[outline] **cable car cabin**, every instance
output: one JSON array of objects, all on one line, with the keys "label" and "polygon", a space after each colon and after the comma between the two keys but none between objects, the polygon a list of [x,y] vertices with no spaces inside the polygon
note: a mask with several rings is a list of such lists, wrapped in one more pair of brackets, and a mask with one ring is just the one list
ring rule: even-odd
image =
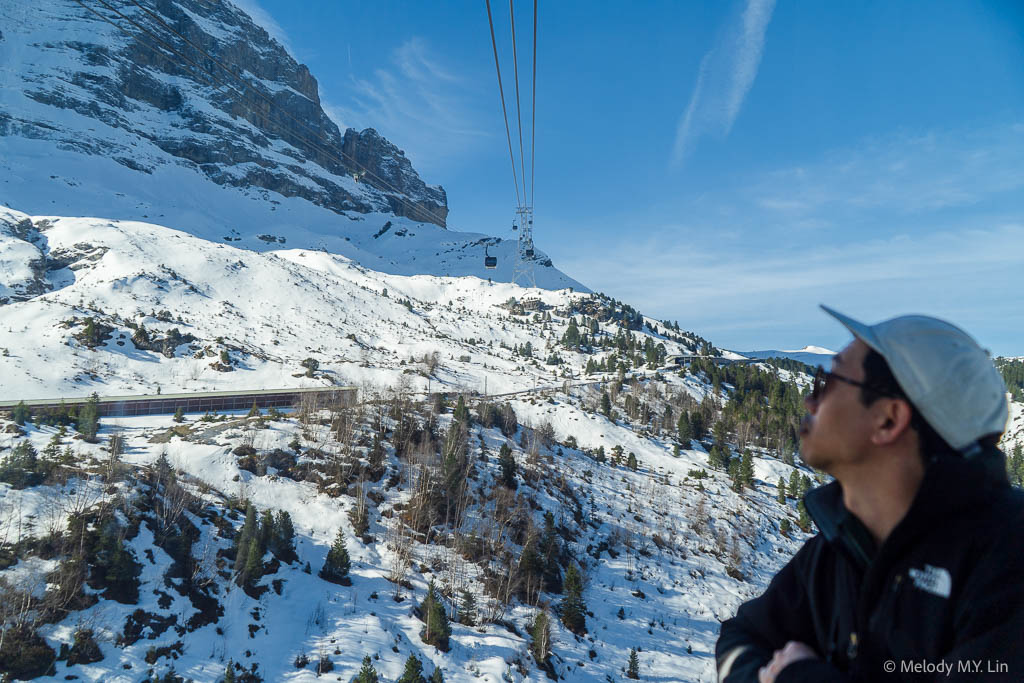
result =
[{"label": "cable car cabin", "polygon": [[534,249],[531,245],[531,247],[529,247],[525,250],[525,254],[528,258],[532,258],[534,255]]},{"label": "cable car cabin", "polygon": [[495,269],[497,265],[497,257],[493,256],[487,255],[484,261],[485,268],[490,269]]},{"label": "cable car cabin", "polygon": [[512,230],[515,231],[517,230],[517,226],[514,222],[512,225]]}]

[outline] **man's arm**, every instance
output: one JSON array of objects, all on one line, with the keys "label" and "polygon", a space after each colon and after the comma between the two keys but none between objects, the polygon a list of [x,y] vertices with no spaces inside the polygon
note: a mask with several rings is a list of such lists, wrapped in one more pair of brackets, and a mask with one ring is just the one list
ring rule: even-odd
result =
[{"label": "man's arm", "polygon": [[[735,617],[722,623],[716,650],[719,682],[724,683],[736,683],[758,681],[758,671],[771,661],[776,650],[782,650],[789,641],[803,642],[813,648],[819,647],[813,624],[808,589],[804,579],[810,563],[820,550],[817,546],[827,542],[819,535],[808,541],[790,561],[773,579],[762,595],[741,605]],[[842,680],[843,675],[833,667],[820,660],[814,660],[814,665],[796,662],[780,670],[778,681],[784,681],[791,667],[821,672],[821,680]]]}]

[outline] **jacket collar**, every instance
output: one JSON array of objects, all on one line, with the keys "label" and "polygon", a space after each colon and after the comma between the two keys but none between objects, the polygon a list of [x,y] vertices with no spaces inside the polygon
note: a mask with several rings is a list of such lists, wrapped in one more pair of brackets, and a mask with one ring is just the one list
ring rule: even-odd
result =
[{"label": "jacket collar", "polygon": [[[983,506],[993,499],[994,491],[1008,486],[1005,468],[1005,455],[993,446],[970,458],[945,455],[933,457],[926,470],[921,485],[907,514],[898,524],[885,543],[886,548],[906,542],[942,519],[973,508]],[[841,485],[836,480],[826,485],[810,490],[803,499],[807,511],[827,541],[842,548],[862,568],[866,568],[878,552],[878,548],[870,534],[858,518],[846,509],[843,503]]]}]

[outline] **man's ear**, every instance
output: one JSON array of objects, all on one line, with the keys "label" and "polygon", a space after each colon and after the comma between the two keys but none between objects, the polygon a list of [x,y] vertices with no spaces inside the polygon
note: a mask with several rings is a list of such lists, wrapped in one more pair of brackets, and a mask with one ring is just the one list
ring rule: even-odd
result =
[{"label": "man's ear", "polygon": [[911,428],[912,408],[908,402],[902,399],[892,398],[883,398],[876,401],[874,405],[876,410],[874,432],[872,436],[872,441],[875,445],[882,446],[892,444]]}]

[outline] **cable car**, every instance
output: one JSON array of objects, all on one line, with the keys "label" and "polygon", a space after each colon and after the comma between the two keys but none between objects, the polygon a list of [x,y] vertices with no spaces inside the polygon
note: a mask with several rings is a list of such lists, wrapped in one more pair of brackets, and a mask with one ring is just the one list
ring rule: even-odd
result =
[{"label": "cable car", "polygon": [[517,226],[516,223],[513,223],[512,226],[512,230],[515,231],[517,230]]},{"label": "cable car", "polygon": [[484,264],[486,269],[495,269],[497,265],[497,257],[488,254],[488,248],[485,244],[485,255]]},{"label": "cable car", "polygon": [[525,253],[526,257],[531,258],[533,257],[535,252],[534,251],[533,245],[532,244],[526,247]]}]

